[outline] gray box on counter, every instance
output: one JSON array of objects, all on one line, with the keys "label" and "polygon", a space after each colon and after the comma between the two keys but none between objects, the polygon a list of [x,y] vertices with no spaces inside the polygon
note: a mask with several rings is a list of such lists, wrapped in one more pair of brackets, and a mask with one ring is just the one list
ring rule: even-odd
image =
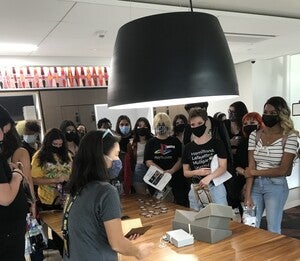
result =
[{"label": "gray box on counter", "polygon": [[209,243],[215,243],[233,234],[229,227],[229,223],[233,215],[232,208],[227,206],[211,203],[204,208],[197,212],[194,211],[176,210],[173,222],[172,220],[173,229],[182,229],[189,233],[193,234],[193,235],[196,240],[203,241]]}]

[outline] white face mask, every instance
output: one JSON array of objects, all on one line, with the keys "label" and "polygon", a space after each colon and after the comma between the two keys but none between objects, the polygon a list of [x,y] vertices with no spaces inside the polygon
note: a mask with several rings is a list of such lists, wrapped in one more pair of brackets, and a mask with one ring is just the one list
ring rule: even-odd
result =
[{"label": "white face mask", "polygon": [[23,139],[26,143],[31,144],[35,143],[37,139],[37,137],[34,133],[34,135],[23,135]]}]

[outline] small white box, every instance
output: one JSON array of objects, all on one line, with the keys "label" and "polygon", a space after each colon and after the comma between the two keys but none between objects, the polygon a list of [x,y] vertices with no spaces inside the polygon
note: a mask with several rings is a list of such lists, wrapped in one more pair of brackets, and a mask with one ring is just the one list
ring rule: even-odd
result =
[{"label": "small white box", "polygon": [[192,245],[194,242],[194,236],[186,232],[182,229],[178,229],[176,230],[169,231],[166,233],[167,239],[168,241],[177,247],[184,247],[182,246]]}]

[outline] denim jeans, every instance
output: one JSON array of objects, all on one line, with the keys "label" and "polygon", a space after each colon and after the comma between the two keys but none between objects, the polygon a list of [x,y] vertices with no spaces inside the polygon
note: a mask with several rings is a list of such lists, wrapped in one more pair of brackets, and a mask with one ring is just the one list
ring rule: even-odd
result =
[{"label": "denim jeans", "polygon": [[133,183],[146,183],[143,180],[143,178],[147,171],[147,166],[146,168],[145,164],[137,164],[136,163],[135,168],[133,175]]},{"label": "denim jeans", "polygon": [[281,232],[281,224],[284,206],[286,202],[289,192],[288,186],[287,182],[286,177],[258,177],[254,179],[252,188],[251,195],[253,202],[256,207],[256,214],[257,222],[256,226],[259,227],[264,210],[266,210],[267,227],[269,231],[280,234]]},{"label": "denim jeans", "polygon": [[[225,187],[223,184],[216,186],[212,183],[211,182],[208,186],[212,198],[212,202],[218,204],[224,205],[228,205],[227,200],[227,195]],[[192,188],[193,184],[191,184],[191,188],[188,195],[189,197],[190,208],[195,209],[193,210],[199,211],[199,210],[204,207],[202,205],[196,197],[193,187]]]},{"label": "denim jeans", "polygon": [[136,164],[135,169],[133,175],[132,184],[133,182],[133,187],[134,187],[137,194],[146,194],[148,193],[147,189],[147,185],[143,180],[143,178],[146,172],[147,172],[147,167],[144,165],[146,164]]}]

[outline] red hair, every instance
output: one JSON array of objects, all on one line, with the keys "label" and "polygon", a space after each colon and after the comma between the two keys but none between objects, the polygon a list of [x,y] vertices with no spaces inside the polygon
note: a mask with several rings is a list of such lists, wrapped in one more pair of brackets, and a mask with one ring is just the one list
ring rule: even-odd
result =
[{"label": "red hair", "polygon": [[[242,119],[242,124],[244,125],[245,122],[251,120],[249,121],[253,120],[251,121],[257,121],[259,125],[259,126],[258,130],[262,129],[264,125],[262,119],[261,115],[259,113],[255,112],[252,112],[245,114]],[[246,136],[244,132],[243,130],[243,134]]]}]

